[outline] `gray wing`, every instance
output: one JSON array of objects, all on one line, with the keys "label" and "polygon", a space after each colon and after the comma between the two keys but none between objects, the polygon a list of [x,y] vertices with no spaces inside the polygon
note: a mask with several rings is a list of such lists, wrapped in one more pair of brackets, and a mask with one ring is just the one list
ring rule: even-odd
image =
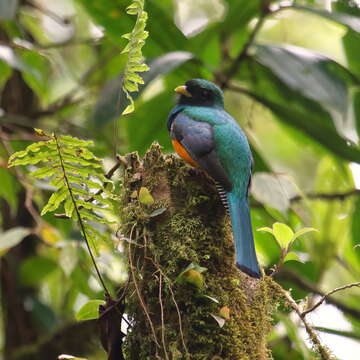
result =
[{"label": "gray wing", "polygon": [[208,123],[196,121],[183,113],[179,113],[175,118],[172,124],[170,132],[172,137],[178,141],[186,150],[189,154],[201,167],[204,170],[227,191],[231,191],[232,187],[230,180],[219,160],[216,150],[216,145],[214,139],[212,126]]}]

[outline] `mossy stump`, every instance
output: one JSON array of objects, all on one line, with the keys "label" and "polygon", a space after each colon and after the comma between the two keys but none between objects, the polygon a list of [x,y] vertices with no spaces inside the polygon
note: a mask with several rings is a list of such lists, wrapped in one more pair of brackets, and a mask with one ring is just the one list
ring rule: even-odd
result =
[{"label": "mossy stump", "polygon": [[[163,359],[220,360],[260,360],[272,358],[266,345],[266,337],[271,329],[271,314],[277,302],[274,285],[268,277],[256,280],[240,272],[234,265],[234,251],[229,220],[211,179],[184,164],[182,160],[172,155],[162,155],[159,144],[153,144],[142,160],[134,152],[126,157],[128,164],[124,176],[123,205],[121,211],[123,235],[127,238],[126,244],[129,260],[129,287],[127,292],[126,309],[131,325],[124,346],[127,360]],[[195,281],[179,281],[179,276],[190,263],[206,268],[202,275],[195,271]],[[144,200],[138,195],[141,187],[148,189],[151,196]]]}]

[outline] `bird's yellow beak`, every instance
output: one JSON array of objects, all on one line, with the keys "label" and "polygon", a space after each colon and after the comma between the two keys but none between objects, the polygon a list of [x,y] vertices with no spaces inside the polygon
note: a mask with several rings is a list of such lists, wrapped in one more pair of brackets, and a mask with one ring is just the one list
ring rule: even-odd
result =
[{"label": "bird's yellow beak", "polygon": [[191,93],[188,91],[185,85],[181,86],[179,86],[175,88],[175,92],[176,92],[187,97],[192,97]]}]

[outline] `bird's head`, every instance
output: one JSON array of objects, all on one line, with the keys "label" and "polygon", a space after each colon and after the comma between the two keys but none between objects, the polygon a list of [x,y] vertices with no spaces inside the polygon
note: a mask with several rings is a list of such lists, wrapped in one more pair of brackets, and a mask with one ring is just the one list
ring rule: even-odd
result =
[{"label": "bird's head", "polygon": [[198,106],[211,107],[218,107],[223,108],[224,106],[223,92],[218,86],[211,82],[203,79],[193,79],[186,82],[185,85],[177,87],[175,91],[180,94],[180,97],[178,103],[182,105]]}]

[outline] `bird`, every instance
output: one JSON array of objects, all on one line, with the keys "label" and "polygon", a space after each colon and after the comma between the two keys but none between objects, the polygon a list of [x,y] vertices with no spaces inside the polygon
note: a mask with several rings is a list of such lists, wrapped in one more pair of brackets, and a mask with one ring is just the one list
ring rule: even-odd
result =
[{"label": "bird", "polygon": [[204,171],[215,181],[221,199],[228,211],[230,217],[235,248],[236,265],[241,271],[254,278],[260,278],[261,276],[255,250],[248,199],[253,160],[249,144],[245,134],[233,117],[224,110],[224,98],[222,90],[215,84],[205,79],[190,79],[184,85],[176,87],[175,91],[180,95],[177,103],[170,113],[167,120],[167,126],[174,149],[179,156],[192,166]]}]

